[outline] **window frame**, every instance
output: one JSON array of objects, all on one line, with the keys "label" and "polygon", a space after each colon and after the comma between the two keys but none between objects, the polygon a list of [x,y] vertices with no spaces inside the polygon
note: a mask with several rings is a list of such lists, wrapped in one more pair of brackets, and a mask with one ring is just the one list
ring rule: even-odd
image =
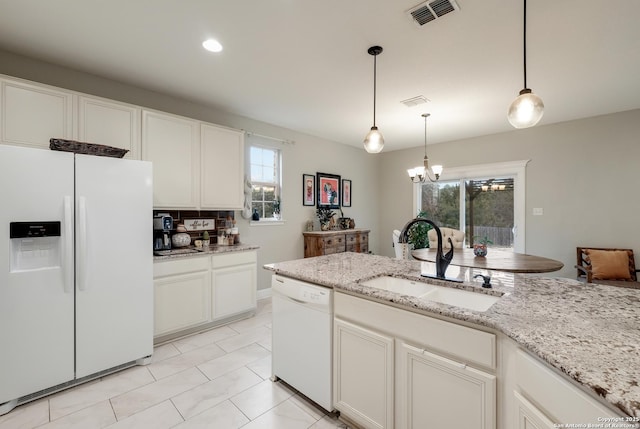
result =
[{"label": "window frame", "polygon": [[[248,171],[248,176],[251,183],[251,200],[252,214],[253,212],[253,203],[258,200],[253,200],[254,187],[259,186],[274,186],[274,196],[279,199],[281,203],[280,212],[280,219],[272,217],[264,217],[264,207],[263,209],[259,221],[252,221],[251,224],[263,223],[282,223],[283,216],[282,203],[282,164],[283,152],[281,148],[276,145],[265,142],[265,139],[255,136],[249,136],[259,141],[252,142],[248,142],[247,147],[247,163],[246,167]],[[277,158],[275,168],[275,174],[276,182],[254,182],[252,179],[252,168],[251,149],[256,148],[269,150],[275,152]],[[264,200],[261,201],[264,205]]]},{"label": "window frame", "polygon": [[[514,252],[524,253],[526,246],[526,210],[525,206],[526,200],[526,165],[531,160],[520,160],[458,167],[445,168],[440,177],[441,181],[467,180],[480,177],[495,176],[509,176],[514,178]],[[413,214],[417,213],[421,206],[421,183],[413,183],[413,190],[414,194],[413,201]],[[466,203],[464,198],[461,198],[460,205],[460,217],[462,223],[465,218],[466,214]]]}]

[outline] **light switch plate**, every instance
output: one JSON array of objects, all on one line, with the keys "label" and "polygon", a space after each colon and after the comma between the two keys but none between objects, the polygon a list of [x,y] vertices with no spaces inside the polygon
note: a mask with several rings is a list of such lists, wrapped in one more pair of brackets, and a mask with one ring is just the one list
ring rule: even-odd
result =
[{"label": "light switch plate", "polygon": [[533,208],[533,215],[535,216],[539,216],[543,215],[543,208]]}]

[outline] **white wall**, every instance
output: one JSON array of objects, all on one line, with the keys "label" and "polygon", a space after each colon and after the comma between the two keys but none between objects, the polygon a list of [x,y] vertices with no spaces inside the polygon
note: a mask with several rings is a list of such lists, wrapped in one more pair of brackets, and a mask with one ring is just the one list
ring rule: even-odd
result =
[{"label": "white wall", "polygon": [[[315,218],[315,208],[302,205],[302,175],[320,172],[336,174],[352,181],[352,207],[343,209],[345,216],[354,218],[358,227],[371,229],[370,248],[375,253],[378,245],[377,229],[378,219],[378,194],[371,184],[375,179],[379,157],[367,154],[364,150],[314,137],[247,118],[225,113],[210,107],[192,103],[163,94],[136,88],[96,76],[52,65],[0,50],[0,73],[155,109],[277,138],[296,142],[283,145],[283,184],[282,207],[284,224],[277,226],[252,226],[236,212],[236,217],[242,241],[260,246],[258,253],[258,289],[270,287],[270,272],[260,269],[265,264],[303,258],[303,234],[307,220]],[[367,129],[365,125],[363,137]]]},{"label": "white wall", "polygon": [[[640,185],[640,109],[621,113],[452,142],[429,146],[430,161],[449,167],[528,159],[526,197],[526,252],[561,260],[566,268],[555,274],[574,278],[575,246],[630,247],[640,256],[640,229],[636,223],[640,207],[638,192]],[[259,245],[259,265],[303,257],[302,231],[307,220],[315,217],[313,208],[302,206],[302,173],[314,174],[318,171],[336,174],[353,181],[353,207],[345,210],[345,215],[354,218],[358,227],[371,228],[370,249],[375,253],[393,256],[390,231],[401,227],[413,216],[412,187],[406,174],[406,169],[420,163],[423,155],[421,147],[372,155],[360,149],[306,135],[175,98],[168,95],[140,89],[102,78],[0,51],[0,73],[118,100],[283,139],[296,141],[294,145],[284,145],[283,226],[252,227],[237,214],[242,240]],[[269,287],[269,273],[259,269],[259,288]],[[544,208],[544,216],[531,216],[533,207]]]},{"label": "white wall", "polygon": [[[550,274],[575,278],[575,247],[582,246],[632,248],[640,256],[640,228],[637,221],[640,210],[640,109],[626,112],[551,125],[429,146],[428,151],[431,162],[444,164],[445,168],[487,163],[531,159],[526,168],[526,253],[562,260],[565,265],[564,270]],[[422,160],[423,147],[406,150],[384,153],[381,157],[383,168],[380,172],[381,195],[383,195],[379,235],[382,239],[380,253],[389,256],[394,255],[391,246],[384,241],[394,228],[401,228],[412,215],[412,188],[405,170]],[[544,216],[532,216],[532,208],[544,208]]]}]

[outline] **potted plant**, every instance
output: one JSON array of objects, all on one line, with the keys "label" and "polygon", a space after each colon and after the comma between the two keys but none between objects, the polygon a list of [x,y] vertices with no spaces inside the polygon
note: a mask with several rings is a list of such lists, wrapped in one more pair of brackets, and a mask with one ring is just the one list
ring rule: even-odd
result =
[{"label": "potted plant", "polygon": [[281,203],[279,198],[276,198],[274,201],[273,217],[277,220],[280,220],[281,216],[280,207],[281,207]]},{"label": "potted plant", "polygon": [[474,255],[479,257],[483,257],[487,255],[487,244],[494,244],[486,235],[485,237],[473,236],[474,242],[473,248],[474,250]]},{"label": "potted plant", "polygon": [[[431,225],[424,223],[417,223],[410,227],[408,231],[408,242],[412,249],[430,248],[429,247],[428,231],[433,228]],[[423,218],[427,218],[427,211],[420,211],[416,217]]]},{"label": "potted plant", "polygon": [[320,207],[316,209],[316,214],[320,222],[321,230],[325,231],[330,229],[330,224],[332,219],[335,214],[332,210],[326,207]]}]

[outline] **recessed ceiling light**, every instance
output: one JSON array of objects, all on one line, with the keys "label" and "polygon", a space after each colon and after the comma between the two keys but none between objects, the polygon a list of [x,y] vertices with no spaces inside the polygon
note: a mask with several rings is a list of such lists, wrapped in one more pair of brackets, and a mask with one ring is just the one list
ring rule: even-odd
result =
[{"label": "recessed ceiling light", "polygon": [[217,40],[213,39],[207,39],[209,40],[205,40],[202,44],[205,49],[211,52],[221,52],[223,49],[222,45]]}]

